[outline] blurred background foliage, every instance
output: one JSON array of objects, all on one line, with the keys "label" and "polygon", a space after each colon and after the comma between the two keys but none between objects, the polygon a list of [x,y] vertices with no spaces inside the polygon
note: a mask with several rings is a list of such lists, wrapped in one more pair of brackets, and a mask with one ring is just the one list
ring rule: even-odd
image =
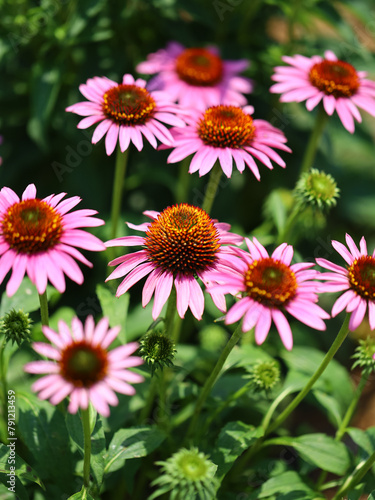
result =
[{"label": "blurred background foliage", "polygon": [[[12,187],[20,195],[28,183],[35,183],[40,197],[61,191],[82,197],[81,208],[96,208],[102,218],[108,220],[115,158],[106,156],[103,141],[95,146],[91,144],[92,130],[77,130],[78,116],[64,112],[67,106],[84,99],[78,91],[79,85],[94,76],[106,76],[119,82],[125,72],[135,74],[135,65],[173,39],[189,47],[217,44],[224,59],[247,59],[252,63],[246,73],[255,83],[254,91],[247,99],[255,107],[254,117],[268,120],[284,131],[293,154],[282,154],[287,164],[285,171],[276,165],[273,172],[261,166],[261,183],[247,169],[242,176],[236,170],[230,180],[222,179],[212,215],[220,220],[230,222],[240,234],[258,235],[265,244],[272,244],[276,226],[284,221],[293,203],[291,195],[315,115],[306,110],[304,104],[280,104],[278,95],[269,94],[273,67],[281,63],[282,54],[320,54],[329,49],[375,79],[375,7],[372,1],[264,0],[127,0],[44,0],[37,2],[22,0],[0,0],[0,64],[1,72],[0,97],[0,133],[3,137],[0,154],[4,158],[0,169],[1,185]],[[349,134],[335,115],[328,123],[314,166],[334,175],[342,196],[327,218],[307,213],[299,225],[298,251],[307,261],[319,256],[339,260],[329,242],[334,238],[343,241],[345,232],[349,232],[356,240],[365,235],[372,249],[375,243],[375,163],[374,159],[375,119],[363,112],[363,124],[357,124],[355,134]],[[175,201],[176,185],[179,173],[178,165],[166,165],[167,151],[154,151],[147,143],[142,152],[131,149],[123,207],[123,219],[138,222],[144,220],[142,211],[146,209],[161,210]],[[76,309],[81,297],[94,296],[94,285],[106,276],[104,257],[93,255],[94,270],[85,270],[85,283],[81,288],[70,282],[63,300]],[[207,179],[192,175],[189,202],[199,205],[202,201]],[[108,233],[102,228],[96,233],[105,240]],[[140,298],[136,290],[131,296]]]}]

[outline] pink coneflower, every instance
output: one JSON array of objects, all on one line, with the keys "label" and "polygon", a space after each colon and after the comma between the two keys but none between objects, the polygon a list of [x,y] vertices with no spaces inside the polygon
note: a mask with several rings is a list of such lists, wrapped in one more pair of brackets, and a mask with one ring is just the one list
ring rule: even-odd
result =
[{"label": "pink coneflower", "polygon": [[343,126],[351,133],[355,131],[354,119],[361,123],[361,117],[358,106],[375,117],[375,82],[366,79],[367,71],[358,71],[350,64],[338,59],[332,51],[326,51],[323,58],[319,56],[314,56],[310,58],[300,55],[282,57],[283,61],[291,65],[291,67],[281,66],[275,68],[275,73],[271,78],[278,82],[270,88],[270,92],[282,94],[280,101],[285,102],[301,102],[306,100],[306,106],[309,111],[313,109],[322,101],[326,113],[331,116],[336,109]]},{"label": "pink coneflower", "polygon": [[332,245],[337,252],[342,256],[348,265],[345,268],[335,264],[323,258],[317,258],[316,261],[320,266],[331,271],[330,273],[321,273],[320,278],[328,281],[321,285],[320,290],[324,292],[331,292],[346,291],[337,300],[332,309],[332,316],[334,317],[344,309],[349,313],[352,313],[349,322],[349,328],[352,332],[360,325],[368,308],[369,321],[371,330],[375,329],[375,250],[372,255],[368,255],[366,241],[363,236],[360,242],[360,249],[358,249],[351,236],[346,233],[346,242],[349,250],[341,243],[335,240],[332,241]]},{"label": "pink coneflower", "polygon": [[187,48],[176,42],[170,42],[167,47],[149,55],[146,62],[139,63],[135,70],[144,74],[158,74],[147,86],[151,89],[162,89],[174,100],[184,107],[204,110],[210,106],[223,103],[242,105],[246,104],[246,99],[242,94],[252,92],[251,80],[237,75],[249,66],[248,60],[225,61],[221,59],[219,51],[215,47],[203,48]]},{"label": "pink coneflower", "polygon": [[186,118],[188,125],[184,128],[173,128],[171,131],[174,137],[174,149],[167,159],[169,163],[178,162],[191,154],[195,153],[190,164],[189,173],[198,171],[200,176],[207,174],[218,160],[225,175],[231,177],[234,161],[241,174],[247,164],[257,179],[261,180],[255,158],[270,169],[274,169],[270,160],[285,168],[285,161],[271,148],[275,148],[290,152],[290,148],[285,145],[286,139],[282,132],[264,120],[253,120],[250,115],[253,111],[252,106],[240,107],[229,105],[219,105],[208,108],[205,112],[191,112],[191,116]]},{"label": "pink coneflower", "polygon": [[81,201],[78,195],[61,201],[66,193],[51,195],[43,199],[36,198],[36,188],[34,184],[29,184],[25,190],[21,200],[13,190],[7,187],[0,189],[0,284],[12,268],[12,274],[6,286],[6,291],[9,297],[16,292],[25,274],[29,276],[30,280],[35,284],[39,294],[43,294],[46,289],[48,279],[60,293],[65,291],[65,274],[78,284],[83,284],[83,275],[74,258],[92,268],[91,263],[78,251],[76,247],[88,250],[97,251],[105,250],[104,244],[96,236],[77,228],[99,226],[104,224],[103,220],[93,217],[97,212],[93,210],[84,209],[67,213]]},{"label": "pink coneflower", "polygon": [[170,133],[163,123],[183,127],[185,122],[174,114],[179,110],[167,93],[158,91],[150,92],[145,88],[146,82],[141,79],[134,80],[133,76],[125,73],[121,85],[105,77],[96,77],[87,80],[87,84],[82,84],[79,88],[81,92],[89,101],[80,102],[66,108],[67,111],[86,117],[79,122],[78,128],[85,129],[96,123],[100,122],[93,134],[92,141],[94,145],[106,134],[105,143],[107,155],[112,154],[118,141],[122,152],[128,148],[131,141],[139,151],[143,149],[143,142],[142,135],[148,140],[153,147],[157,147],[157,138],[162,144],[170,145],[174,142]]},{"label": "pink coneflower", "polygon": [[306,325],[319,330],[325,330],[326,326],[323,320],[329,318],[328,314],[316,304],[317,300],[317,293],[320,283],[314,281],[319,275],[318,271],[310,269],[314,264],[310,263],[299,263],[290,265],[293,255],[293,247],[285,243],[277,247],[270,257],[267,251],[254,237],[253,242],[245,238],[249,253],[240,249],[235,249],[239,256],[233,263],[232,268],[218,273],[215,278],[221,284],[212,286],[211,291],[220,291],[233,294],[242,293],[242,297],[228,312],[225,320],[226,324],[231,324],[243,317],[242,331],[246,332],[255,327],[255,339],[257,344],[262,344],[268,335],[273,320],[285,347],[289,350],[293,347],[293,340],[291,328],[285,314],[287,312]]},{"label": "pink coneflower", "polygon": [[93,317],[89,316],[84,324],[76,317],[72,319],[71,328],[61,319],[58,324],[58,333],[46,326],[42,326],[42,331],[51,343],[35,342],[32,346],[37,353],[50,359],[31,362],[26,364],[24,368],[26,372],[37,374],[47,374],[32,385],[32,389],[37,392],[40,399],[48,399],[54,405],[59,404],[65,397],[70,396],[68,411],[75,414],[79,408],[86,409],[90,401],[101,416],[108,417],[110,413],[108,404],[114,406],[119,403],[115,392],[130,395],[135,394],[135,390],[130,384],[139,383],[144,380],[142,376],[127,369],[144,363],[141,357],[129,356],[138,349],[138,344],[134,342],[116,348],[108,352],[107,349],[117,336],[121,327],[109,328],[108,318],[102,318],[96,326]]},{"label": "pink coneflower", "polygon": [[[127,236],[108,241],[106,246],[143,246],[142,250],[114,259],[109,265],[119,265],[107,279],[113,279],[125,276],[117,291],[117,296],[124,294],[130,287],[149,274],[143,289],[142,302],[143,307],[155,296],[152,314],[154,320],[158,317],[171,292],[174,283],[177,295],[177,311],[182,319],[189,307],[195,317],[200,321],[204,308],[204,297],[196,277],[206,282],[206,271],[214,269],[221,270],[232,257],[222,245],[229,244],[240,244],[244,238],[229,232],[230,225],[213,220],[205,211],[200,208],[183,203],[166,208],[163,212],[147,211],[143,213],[152,219],[152,222],[147,222],[138,226],[128,223],[128,227],[145,232],[145,236]],[[224,296],[220,293],[212,293],[212,299],[221,310],[225,310]]]}]

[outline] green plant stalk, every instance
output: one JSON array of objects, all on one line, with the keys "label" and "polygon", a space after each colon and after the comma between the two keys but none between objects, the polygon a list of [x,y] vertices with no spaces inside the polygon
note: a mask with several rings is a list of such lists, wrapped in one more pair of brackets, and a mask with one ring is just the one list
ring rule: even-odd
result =
[{"label": "green plant stalk", "polygon": [[328,116],[324,109],[323,105],[320,103],[318,110],[314,127],[311,133],[301,166],[300,175],[304,173],[309,171],[313,164],[317,150],[320,138],[321,138],[325,125],[328,119]]},{"label": "green plant stalk", "polygon": [[[154,374],[150,382],[148,393],[145,403],[140,415],[141,422],[147,420],[152,410],[154,401],[159,388],[159,401],[160,407],[163,407],[166,413],[168,411],[167,404],[167,395],[165,387],[165,379],[169,371],[166,367],[162,371],[160,368],[160,376],[163,380],[159,380]],[[167,308],[164,320],[165,330],[166,334],[173,338],[174,332],[174,323],[176,311],[176,291],[173,284],[167,305]]]},{"label": "green plant stalk", "polygon": [[81,409],[81,414],[83,430],[84,440],[84,454],[83,475],[83,479],[84,485],[87,489],[90,483],[90,470],[91,448],[91,431],[90,426],[89,407],[85,409]]},{"label": "green plant stalk", "polygon": [[[335,441],[341,441],[349,425],[354,413],[361,395],[368,379],[369,373],[362,372],[361,380],[358,385],[354,396],[349,406],[339,427],[335,435]],[[327,471],[322,471],[322,472],[317,482],[317,487],[320,488],[325,480],[327,475]]]},{"label": "green plant stalk", "polygon": [[190,424],[186,435],[186,439],[190,438],[195,428],[202,409],[211,391],[219,376],[224,364],[230,353],[241,337],[242,335],[241,323],[240,323],[230,338],[228,342],[224,348],[216,364],[210,375],[207,379],[197,400]]},{"label": "green plant stalk", "polygon": [[49,326],[49,322],[48,303],[47,292],[46,290],[43,294],[39,294],[40,309],[41,319],[42,326]]},{"label": "green plant stalk", "polygon": [[[237,474],[242,471],[243,466],[261,449],[264,443],[265,437],[277,429],[307,395],[315,383],[320,377],[345,339],[348,333],[348,327],[350,316],[348,313],[335,339],[320,365],[304,387],[276,419],[274,422],[265,427],[264,423],[268,423],[276,406],[274,402],[271,406],[269,411],[266,415],[264,420],[268,419],[267,422],[263,422],[264,434],[255,442],[253,446],[246,451],[239,460],[236,470]],[[284,391],[284,398],[287,394],[287,391]],[[280,397],[279,396],[277,405],[280,401]],[[274,410],[270,413],[271,407]]]},{"label": "green plant stalk", "polygon": [[207,431],[214,420],[221,412],[231,404],[238,399],[243,395],[250,389],[254,382],[250,381],[238,390],[231,396],[230,396],[218,406],[214,412],[208,417],[200,433],[203,437]]},{"label": "green plant stalk", "polygon": [[345,339],[349,331],[348,328],[350,314],[347,314],[343,323],[335,339],[320,365],[316,371],[312,376],[306,385],[296,397],[291,402],[287,407],[266,430],[266,434],[269,434],[279,427],[282,422],[286,419],[305,397],[310,391],[313,386],[323,373],[339,348]]},{"label": "green plant stalk", "polygon": [[375,462],[375,451],[366,461],[362,461],[345,481],[344,483],[331,500],[341,500],[347,492],[355,487],[359,483]]},{"label": "green plant stalk", "polygon": [[189,186],[191,177],[191,175],[189,172],[189,166],[191,162],[191,155],[182,160],[179,166],[179,176],[176,188],[176,203],[187,203],[188,201]]},{"label": "green plant stalk", "polygon": [[221,166],[217,160],[211,171],[207,187],[206,188],[204,199],[202,205],[202,209],[208,213],[210,213],[215,197],[219,184],[222,173]]},{"label": "green plant stalk", "polygon": [[129,152],[129,148],[124,152],[122,153],[118,144],[116,155],[115,171],[114,178],[112,194],[111,221],[111,239],[116,238],[117,234],[118,224],[121,208],[121,203],[124,185],[124,181],[128,159]]},{"label": "green plant stalk", "polygon": [[289,240],[288,236],[289,236],[291,229],[292,229],[295,222],[301,212],[301,208],[299,204],[295,204],[294,207],[289,215],[287,219],[284,227],[282,231],[278,236],[277,241],[277,245],[279,245]]}]

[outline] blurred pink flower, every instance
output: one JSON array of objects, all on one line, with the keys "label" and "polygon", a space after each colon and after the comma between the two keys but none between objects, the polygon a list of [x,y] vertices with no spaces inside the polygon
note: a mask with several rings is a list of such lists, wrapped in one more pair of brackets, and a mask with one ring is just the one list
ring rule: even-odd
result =
[{"label": "blurred pink flower", "polygon": [[86,84],[80,85],[80,92],[89,100],[71,105],[65,110],[86,117],[78,123],[78,128],[83,129],[100,122],[93,134],[92,141],[94,145],[106,134],[105,143],[107,156],[112,154],[118,141],[122,152],[126,151],[131,141],[140,152],[143,147],[142,134],[153,147],[157,147],[157,139],[163,144],[172,145],[173,139],[169,131],[163,123],[180,127],[184,126],[184,121],[176,115],[178,108],[172,101],[168,93],[156,91],[150,92],[145,88],[146,82],[141,79],[134,80],[133,76],[125,73],[121,85],[105,77],[96,77],[87,80]]},{"label": "blurred pink flower", "polygon": [[367,310],[368,310],[369,320],[371,330],[375,330],[375,250],[372,255],[368,255],[366,240],[362,237],[360,243],[360,248],[358,249],[351,236],[346,233],[346,242],[349,250],[341,243],[335,240],[332,241],[332,245],[337,252],[342,256],[348,265],[346,267],[342,267],[322,258],[317,258],[316,261],[320,266],[332,272],[320,274],[320,279],[326,280],[326,283],[322,284],[320,288],[321,292],[332,292],[345,291],[336,301],[332,309],[332,316],[334,317],[344,309],[351,314],[349,325],[351,331],[355,330],[362,322]]},{"label": "blurred pink flower", "polygon": [[259,181],[261,176],[254,158],[273,170],[271,159],[283,168],[286,162],[271,148],[275,148],[290,152],[290,148],[285,145],[286,139],[282,132],[264,120],[253,120],[250,115],[253,111],[253,106],[240,107],[228,105],[221,105],[208,108],[205,112],[192,111],[185,119],[188,125],[183,128],[172,128],[171,132],[174,137],[174,149],[167,159],[168,163],[176,163],[194,153],[188,172],[193,173],[198,171],[200,176],[207,174],[218,160],[225,175],[231,177],[234,161],[238,170],[242,173],[247,165]]},{"label": "blurred pink flower", "polygon": [[[325,330],[326,326],[323,320],[329,318],[328,314],[316,304],[318,298],[317,293],[320,283],[313,280],[319,277],[319,271],[309,269],[315,264],[309,263],[299,263],[290,265],[293,255],[293,246],[284,243],[277,247],[270,257],[268,253],[254,236],[253,241],[245,238],[249,253],[240,249],[235,249],[239,258],[232,258],[232,268],[219,273],[214,278],[221,283],[209,287],[208,291],[235,294],[242,293],[242,298],[232,306],[226,315],[225,324],[232,324],[243,317],[242,331],[246,332],[255,327],[255,340],[257,344],[262,344],[268,335],[273,320],[284,345],[288,350],[292,349],[293,343],[292,331],[284,313],[286,311],[301,322],[318,330]],[[211,279],[210,272],[206,278]]]},{"label": "blurred pink flower", "polygon": [[[144,214],[151,218],[153,222],[147,222],[138,226],[128,223],[130,228],[145,232],[146,236],[125,236],[106,242],[106,246],[143,246],[142,250],[116,258],[108,265],[119,265],[106,280],[125,277],[117,289],[117,296],[124,294],[130,287],[149,274],[143,289],[142,302],[143,307],[155,296],[152,314],[154,320],[158,317],[171,292],[174,283],[177,295],[177,312],[182,319],[189,307],[195,317],[200,321],[204,310],[204,296],[196,277],[207,283],[206,274],[208,270],[222,270],[232,257],[226,244],[240,244],[244,239],[240,236],[229,232],[231,225],[213,220],[206,212],[197,207],[183,203],[166,208],[163,212],[145,211]],[[213,293],[211,296],[218,308],[224,311],[226,307],[224,296],[220,293]]]},{"label": "blurred pink flower", "polygon": [[139,73],[148,74],[158,74],[148,83],[148,88],[162,90],[168,93],[173,101],[177,101],[183,107],[204,110],[211,105],[224,104],[246,105],[246,98],[242,95],[252,92],[252,84],[250,80],[244,77],[238,76],[240,72],[244,71],[249,65],[248,60],[225,61],[221,59],[218,49],[214,47],[202,48],[187,48],[176,42],[170,42],[167,47],[149,55],[146,60],[137,65],[136,69]]},{"label": "blurred pink flower", "polygon": [[103,220],[93,217],[97,212],[93,210],[84,209],[67,213],[81,201],[78,195],[61,201],[66,193],[51,195],[41,200],[36,197],[36,188],[34,184],[29,184],[25,190],[21,200],[13,190],[7,187],[2,188],[0,192],[0,284],[12,268],[12,274],[6,286],[6,291],[9,297],[16,292],[25,274],[29,276],[30,280],[35,284],[39,294],[45,293],[48,279],[60,293],[65,291],[65,281],[64,274],[77,283],[82,284],[84,279],[81,271],[74,258],[91,267],[93,266],[75,247],[93,251],[99,251],[106,250],[103,242],[93,235],[78,228],[99,226],[104,224]]},{"label": "blurred pink flower", "polygon": [[116,348],[108,352],[107,349],[117,336],[121,327],[109,328],[108,318],[102,318],[95,327],[93,316],[88,316],[84,325],[77,317],[72,319],[71,328],[61,319],[58,324],[58,333],[46,326],[42,327],[43,333],[51,343],[35,342],[32,346],[37,353],[50,359],[30,362],[25,365],[24,370],[29,373],[40,374],[46,374],[32,385],[32,389],[37,392],[40,399],[48,399],[54,405],[59,404],[65,397],[70,396],[68,411],[75,414],[79,408],[86,409],[90,401],[100,415],[108,417],[110,413],[108,404],[114,406],[119,403],[115,392],[130,395],[135,394],[135,390],[130,384],[139,383],[144,380],[142,376],[127,369],[144,363],[142,358],[130,355],[138,348],[138,344],[134,342]]},{"label": "blurred pink flower", "polygon": [[337,59],[336,55],[331,51],[326,51],[323,59],[320,55],[309,58],[301,55],[287,56],[282,57],[283,61],[291,65],[275,67],[275,73],[271,78],[277,82],[270,88],[270,92],[281,94],[280,102],[301,102],[306,100],[306,106],[309,111],[313,109],[322,101],[326,113],[331,116],[336,109],[343,126],[351,133],[355,131],[354,119],[361,123],[362,119],[358,107],[375,116],[375,82],[366,79],[367,71],[357,71],[351,64]]}]

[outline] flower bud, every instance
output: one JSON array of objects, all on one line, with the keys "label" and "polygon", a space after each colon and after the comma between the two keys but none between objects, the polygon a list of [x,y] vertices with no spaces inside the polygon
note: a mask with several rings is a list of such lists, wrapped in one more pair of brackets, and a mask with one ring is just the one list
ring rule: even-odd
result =
[{"label": "flower bud", "polygon": [[20,346],[23,341],[30,342],[31,332],[30,328],[32,322],[30,318],[28,313],[24,313],[22,310],[18,310],[12,309],[1,318],[0,323],[0,331],[5,335],[6,341],[12,341],[12,343],[16,342]]}]

